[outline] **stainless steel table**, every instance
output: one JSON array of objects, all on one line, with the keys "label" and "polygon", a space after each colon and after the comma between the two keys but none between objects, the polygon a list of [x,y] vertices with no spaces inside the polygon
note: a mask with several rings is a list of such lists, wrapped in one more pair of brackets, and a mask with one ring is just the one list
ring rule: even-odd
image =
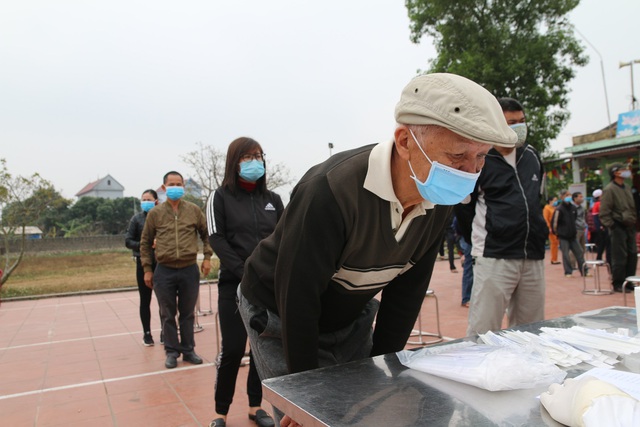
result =
[{"label": "stainless steel table", "polygon": [[[409,369],[400,364],[394,353],[349,363],[270,379],[263,381],[264,399],[306,427],[317,426],[553,426],[560,425],[549,417],[537,398],[546,388],[492,392]],[[635,308],[611,307],[521,326],[515,329],[538,333],[541,326],[568,328],[576,325],[596,329],[614,330],[620,327],[629,328],[632,336],[637,333]],[[640,352],[623,358],[615,369],[640,373]],[[592,367],[583,363],[568,370],[568,377],[574,377]],[[462,340],[474,340],[478,337],[467,337]]]}]

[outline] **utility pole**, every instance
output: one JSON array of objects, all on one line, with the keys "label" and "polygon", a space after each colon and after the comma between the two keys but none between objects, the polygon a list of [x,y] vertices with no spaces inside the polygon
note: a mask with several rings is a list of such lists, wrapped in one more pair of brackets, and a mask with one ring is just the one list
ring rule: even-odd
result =
[{"label": "utility pole", "polygon": [[600,59],[600,65],[603,83],[605,100],[607,117],[607,121],[606,123],[608,127],[611,123],[610,114],[607,91],[603,61],[602,56],[598,50],[595,47],[578,29],[574,27],[575,31],[587,42],[592,49],[596,52]]},{"label": "utility pole", "polygon": [[637,101],[635,97],[634,87],[633,64],[635,63],[640,64],[640,59],[636,59],[628,62],[622,62],[622,60],[619,64],[619,68],[620,68],[627,66],[631,67],[630,68],[631,86],[631,111],[633,111],[637,109]]}]

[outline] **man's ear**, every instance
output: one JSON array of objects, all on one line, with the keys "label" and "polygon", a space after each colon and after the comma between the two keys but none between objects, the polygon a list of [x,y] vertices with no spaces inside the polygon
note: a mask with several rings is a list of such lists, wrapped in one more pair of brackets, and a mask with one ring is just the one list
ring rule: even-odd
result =
[{"label": "man's ear", "polygon": [[394,135],[395,146],[400,158],[406,161],[410,159],[408,143],[412,139],[408,129],[405,125],[401,125],[396,128]]}]

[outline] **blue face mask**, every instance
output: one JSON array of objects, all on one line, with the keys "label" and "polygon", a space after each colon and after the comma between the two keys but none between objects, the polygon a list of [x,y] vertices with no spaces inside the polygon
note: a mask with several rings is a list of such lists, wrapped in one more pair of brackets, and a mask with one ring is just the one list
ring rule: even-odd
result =
[{"label": "blue face mask", "polygon": [[458,170],[440,163],[436,161],[432,162],[420,145],[412,131],[409,130],[419,149],[431,164],[429,174],[424,182],[420,182],[412,168],[410,161],[409,166],[413,175],[411,177],[415,182],[420,195],[426,200],[438,205],[455,205],[463,201],[473,191],[480,172],[474,174]]},{"label": "blue face mask", "polygon": [[255,182],[264,176],[265,170],[264,163],[261,161],[255,160],[245,161],[240,163],[240,169],[239,176],[243,179],[249,182]]},{"label": "blue face mask", "polygon": [[155,202],[153,201],[141,201],[141,208],[144,212],[148,212],[150,210],[155,206]]},{"label": "blue face mask", "polygon": [[620,176],[625,179],[629,178],[633,175],[632,174],[630,170],[623,170],[625,171],[621,171]]},{"label": "blue face mask", "polygon": [[178,200],[183,197],[184,193],[184,187],[180,186],[169,186],[171,187],[166,187],[166,195],[170,200],[174,201]]},{"label": "blue face mask", "polygon": [[515,145],[517,147],[523,146],[526,140],[527,134],[527,127],[526,123],[518,123],[516,124],[510,125],[510,128],[517,134],[518,138],[518,139]]},{"label": "blue face mask", "polygon": [[572,197],[570,196],[568,196],[564,198],[564,202],[569,203],[573,202],[572,201]]}]

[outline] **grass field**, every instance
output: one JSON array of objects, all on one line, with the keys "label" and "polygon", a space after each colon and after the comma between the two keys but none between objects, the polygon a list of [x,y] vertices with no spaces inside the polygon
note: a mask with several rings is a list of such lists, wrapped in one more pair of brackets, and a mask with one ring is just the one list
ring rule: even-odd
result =
[{"label": "grass field", "polygon": [[[114,250],[112,251],[98,251],[94,252],[35,255],[26,254],[20,264],[2,288],[0,298],[64,293],[73,292],[102,290],[136,286],[136,265],[129,250]],[[217,270],[216,262],[212,262],[212,269]],[[208,277],[217,277],[212,274]]]}]

